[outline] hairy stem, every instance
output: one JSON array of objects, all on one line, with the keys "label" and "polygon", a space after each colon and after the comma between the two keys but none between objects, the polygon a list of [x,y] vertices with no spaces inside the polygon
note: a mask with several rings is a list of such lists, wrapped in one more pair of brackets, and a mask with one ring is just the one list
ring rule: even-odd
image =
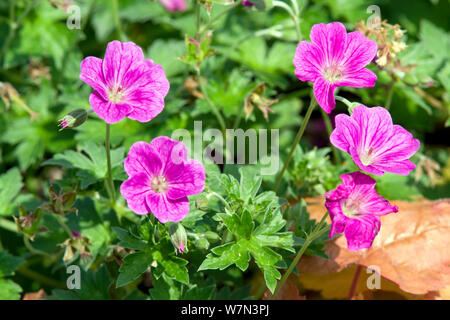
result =
[{"label": "hairy stem", "polygon": [[25,234],[23,237],[24,244],[30,253],[37,255],[40,255],[53,259],[53,257],[52,255],[48,253],[34,248],[31,244],[28,237]]},{"label": "hairy stem", "polygon": [[317,102],[314,96],[312,96],[310,104],[302,124],[299,130],[292,146],[289,154],[285,162],[281,171],[275,184],[274,191],[276,192],[278,188],[281,183],[283,176],[285,172],[288,167],[293,155],[295,150],[301,139],[303,135],[313,110],[317,103]]},{"label": "hairy stem", "polygon": [[351,107],[352,103],[348,100],[340,96],[335,96],[335,99],[344,103],[349,108]]},{"label": "hairy stem", "polygon": [[19,267],[17,271],[21,274],[28,278],[29,278],[47,286],[60,289],[67,289],[66,285],[63,283],[52,279],[38,273],[24,266],[20,267]]},{"label": "hairy stem", "polygon": [[114,185],[112,177],[111,161],[110,148],[110,124],[107,123],[106,126],[105,148],[106,149],[107,169],[107,176],[105,180],[105,182],[106,188],[110,198],[112,204],[114,203],[116,198]]},{"label": "hairy stem", "polygon": [[[284,2],[280,1],[273,1],[273,5],[274,7],[278,7],[283,9],[288,13],[292,20],[293,20],[296,32],[297,38],[299,42],[302,40],[302,35],[300,29],[300,23],[298,15],[299,10],[297,5],[295,1],[296,0],[292,1],[294,8],[294,12],[292,9],[289,5]],[[294,6],[294,1],[295,3],[295,5]]]},{"label": "hairy stem", "polygon": [[235,4],[230,5],[218,14],[212,19],[202,28],[201,27],[200,33],[202,33],[206,31],[217,22],[220,18],[233,9],[241,4],[242,0],[240,0],[234,3]]},{"label": "hairy stem", "polygon": [[223,132],[226,130],[226,125],[224,120],[220,112],[214,104],[210,99],[207,93],[204,85],[201,78],[200,68],[197,69],[198,80],[199,86],[202,93],[206,102],[207,102],[210,107],[212,111],[216,117]]},{"label": "hairy stem", "polygon": [[270,299],[270,301],[274,299],[285,282],[290,275],[297,264],[311,243],[316,239],[326,232],[330,230],[330,226],[324,227],[326,228],[320,229],[325,222],[326,217],[328,216],[328,211],[323,217],[312,233],[307,236],[305,242],[290,265],[287,271],[283,275]]},{"label": "hairy stem", "polygon": [[69,227],[65,224],[62,217],[58,215],[56,215],[56,218],[61,227],[62,227],[67,234],[68,234],[69,238],[72,238],[73,236],[72,232]]}]

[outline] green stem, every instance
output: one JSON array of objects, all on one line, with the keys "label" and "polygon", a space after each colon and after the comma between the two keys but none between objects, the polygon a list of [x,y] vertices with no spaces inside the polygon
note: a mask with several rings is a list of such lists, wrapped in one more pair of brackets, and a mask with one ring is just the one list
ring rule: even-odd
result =
[{"label": "green stem", "polygon": [[23,237],[24,244],[27,249],[33,254],[38,255],[40,255],[53,259],[53,257],[52,255],[48,253],[34,248],[31,244],[27,236],[25,234]]},{"label": "green stem", "polygon": [[387,92],[387,97],[385,107],[388,111],[389,110],[392,102],[393,92],[394,91],[395,79],[392,79],[390,84],[389,85]]},{"label": "green stem", "polygon": [[61,227],[62,227],[67,234],[68,234],[69,238],[72,238],[73,236],[72,232],[68,226],[64,223],[62,216],[56,215],[56,218]]},{"label": "green stem", "polygon": [[198,36],[200,29],[200,10],[201,6],[199,1],[195,1],[196,5],[195,3],[196,9],[196,33]]},{"label": "green stem", "polygon": [[116,30],[118,34],[120,40],[122,41],[124,40],[123,33],[122,29],[119,15],[118,0],[112,0],[113,12],[113,17]]},{"label": "green stem", "polygon": [[335,99],[344,103],[349,108],[351,107],[352,103],[348,100],[340,96],[335,96]]},{"label": "green stem", "polygon": [[112,204],[114,204],[116,198],[114,185],[112,177],[111,161],[110,146],[110,124],[107,123],[106,126],[105,148],[106,149],[107,169],[107,177],[105,181],[105,185],[107,186],[107,190]]},{"label": "green stem", "polygon": [[[329,115],[321,108],[320,108],[325,125],[327,130],[328,136],[330,136],[333,130]],[[333,153],[333,156],[335,164],[340,164],[341,162],[340,155],[338,150],[335,146],[331,144]]]},{"label": "green stem", "polygon": [[15,36],[16,32],[16,31],[20,26],[23,20],[28,14],[29,12],[32,8],[35,2],[36,1],[30,1],[27,6],[23,12],[16,21],[15,16],[15,1],[11,1],[9,11],[9,31],[3,46],[0,52],[0,60],[1,62]]},{"label": "green stem", "polygon": [[225,132],[226,128],[226,125],[224,120],[220,112],[214,104],[210,99],[207,93],[201,78],[200,68],[197,69],[198,80],[199,86],[202,93],[206,102],[207,102],[210,107],[212,111],[216,117],[223,132]]},{"label": "green stem", "polygon": [[204,33],[207,30],[214,24],[224,15],[236,7],[241,4],[242,0],[240,0],[234,3],[235,4],[230,5],[218,14],[212,19],[210,20],[208,24],[207,24],[202,28],[201,29],[200,33]]},{"label": "green stem", "polygon": [[292,20],[293,20],[296,32],[297,38],[299,42],[302,40],[302,35],[300,29],[300,24],[298,14],[298,6],[294,8],[294,12],[289,5],[284,2],[280,1],[273,1],[273,5],[274,7],[278,7],[283,9],[288,13]]},{"label": "green stem", "polygon": [[17,271],[21,274],[42,284],[46,285],[50,287],[61,289],[67,289],[67,287],[62,283],[58,281],[49,278],[34,271],[27,268],[27,267],[21,266],[23,267],[19,267]]},{"label": "green stem", "polygon": [[12,221],[2,218],[0,218],[0,228],[4,228],[3,229],[16,233],[19,233],[16,223],[15,223]]},{"label": "green stem", "polygon": [[330,225],[320,230],[321,227],[325,221],[325,220],[328,215],[328,211],[322,218],[322,219],[319,223],[315,229],[311,234],[307,236],[305,242],[299,251],[287,270],[279,282],[273,294],[270,299],[270,301],[274,299],[285,282],[290,275],[297,264],[311,243],[316,239],[326,232],[330,230]]},{"label": "green stem", "polygon": [[231,208],[227,201],[220,195],[219,194],[215,192],[211,192],[211,195],[215,196],[217,198],[224,204],[227,209],[231,211]]},{"label": "green stem", "polygon": [[291,160],[295,150],[301,139],[303,135],[313,110],[317,103],[317,102],[314,96],[312,96],[310,104],[302,124],[298,132],[291,149],[289,154],[285,162],[281,171],[280,175],[279,175],[275,185],[274,190],[276,192],[282,180],[284,174]]}]

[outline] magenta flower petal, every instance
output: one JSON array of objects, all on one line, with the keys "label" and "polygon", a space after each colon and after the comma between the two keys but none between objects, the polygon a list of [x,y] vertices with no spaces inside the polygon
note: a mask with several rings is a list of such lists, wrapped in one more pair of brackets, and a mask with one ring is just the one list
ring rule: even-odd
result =
[{"label": "magenta flower petal", "polygon": [[347,75],[337,82],[336,81],[336,86],[354,87],[358,88],[363,87],[372,87],[374,86],[377,79],[377,77],[374,72],[368,69],[363,69],[356,72],[347,74]]},{"label": "magenta flower petal", "polygon": [[330,140],[334,146],[350,154],[355,162],[361,170],[377,175],[382,175],[386,172],[407,175],[416,167],[409,159],[418,149],[420,145],[419,140],[413,138],[412,134],[399,125],[393,125],[391,116],[387,110],[381,107],[377,107],[369,108],[363,105],[360,105],[355,107],[351,116],[341,114],[336,117],[336,127],[330,136]]},{"label": "magenta flower petal", "polygon": [[103,76],[102,65],[102,59],[95,57],[87,57],[82,61],[80,66],[81,70],[80,79],[92,87],[103,99],[107,99],[107,94],[105,85],[105,81]]},{"label": "magenta flower petal", "polygon": [[305,41],[301,41],[297,47],[293,62],[296,68],[295,73],[296,77],[302,81],[310,81],[314,82],[320,75],[321,70],[319,66],[324,64],[324,56],[322,51],[316,44]]},{"label": "magenta flower petal", "polygon": [[190,161],[186,161],[185,163],[177,164],[166,167],[166,174],[167,178],[170,188],[167,193],[167,197],[171,199],[176,199],[191,195],[197,194],[202,192],[204,188],[205,174],[205,169],[203,165],[199,162],[195,160],[191,159]]},{"label": "magenta flower petal", "polygon": [[104,77],[108,85],[111,86],[117,85],[122,83],[124,77],[126,77],[129,70],[134,70],[135,68],[134,64],[142,62],[145,59],[141,48],[132,42],[122,42],[115,40],[108,43],[102,66]]},{"label": "magenta flower petal", "polygon": [[152,194],[148,194],[146,198],[147,202],[150,207],[151,211],[155,216],[161,223],[165,223],[169,221],[173,222],[177,222],[182,220],[186,217],[189,212],[189,201],[187,197],[176,199],[169,199],[166,195]]},{"label": "magenta flower petal", "polygon": [[330,113],[335,107],[334,90],[335,92],[336,87],[335,85],[321,78],[317,78],[313,86],[313,91],[318,103],[322,108],[322,109],[328,113]]},{"label": "magenta flower petal", "polygon": [[142,122],[148,122],[159,114],[164,109],[164,99],[169,89],[169,83],[161,66],[154,63],[150,60],[146,60],[140,47],[131,42],[112,41],[108,45],[103,60],[93,57],[86,57],[81,64],[81,70],[80,79],[90,85],[95,91],[91,94],[90,103],[95,113],[107,123],[115,123],[120,121],[125,117]]},{"label": "magenta flower petal", "polygon": [[111,124],[119,122],[130,112],[131,106],[124,104],[117,104],[103,99],[100,94],[96,91],[91,93],[89,98],[89,102],[94,112],[98,115],[107,123]]},{"label": "magenta flower petal", "polygon": [[372,244],[374,239],[378,233],[380,229],[380,220],[377,216],[371,215],[367,215],[352,219],[348,219],[345,228],[344,233],[347,240],[348,246],[348,250],[353,251],[370,248]]},{"label": "magenta flower petal", "polygon": [[372,61],[376,54],[377,50],[377,45],[375,41],[368,40],[364,35],[359,32],[351,32],[348,35],[343,24],[336,22],[326,24],[318,24],[313,26],[311,30],[310,37],[312,42],[301,41],[298,46],[293,61],[295,68],[295,74],[300,81],[312,81],[314,84],[313,88],[316,99],[321,107],[328,113],[335,108],[334,90],[338,87],[342,86],[359,87],[370,87],[374,86],[376,79],[376,75],[364,67]]},{"label": "magenta flower petal", "polygon": [[167,137],[158,137],[149,143],[139,142],[133,144],[124,163],[125,170],[129,177],[121,186],[121,194],[127,201],[129,208],[137,214],[153,213],[162,224],[168,221],[180,221],[189,213],[189,201],[187,197],[202,192],[205,185],[205,170],[203,165],[196,160],[187,158],[187,149],[183,143]]},{"label": "magenta flower petal", "polygon": [[159,154],[154,151],[148,143],[141,141],[133,144],[130,149],[127,157],[124,162],[124,167],[125,171],[129,176],[133,176],[140,173],[145,172],[148,176],[157,175],[161,173],[163,164],[159,157]]},{"label": "magenta flower petal", "polygon": [[153,149],[157,151],[160,156],[163,163],[168,164],[178,164],[182,163],[187,160],[187,156],[188,152],[183,142],[177,141],[165,136],[161,136],[152,140],[150,144]]},{"label": "magenta flower petal", "polygon": [[158,64],[156,64],[150,59],[146,59],[145,62],[150,71],[149,76],[150,74],[150,80],[148,84],[149,87],[158,92],[163,96],[165,97],[169,91],[170,85],[165,75],[165,72],[162,66]]},{"label": "magenta flower petal", "polygon": [[311,29],[310,36],[312,43],[316,44],[320,48],[321,48],[325,55],[325,60],[330,63],[337,62],[341,62],[344,57],[343,56],[345,50],[348,45],[347,42],[347,33],[345,28],[343,24],[338,22],[334,22],[327,24],[322,24],[324,23],[314,25]]},{"label": "magenta flower petal", "polygon": [[151,90],[139,89],[135,89],[128,97],[128,103],[134,108],[127,116],[128,118],[142,122],[147,122],[155,117],[163,110],[164,106],[164,97],[156,91]]},{"label": "magenta flower petal", "polygon": [[138,214],[146,214],[150,212],[150,208],[147,204],[146,200],[146,196],[153,193],[153,192],[150,186],[152,184],[148,175],[142,172],[135,175],[123,182],[120,188],[121,193],[123,197],[127,200],[127,204],[130,209],[134,212]]},{"label": "magenta flower petal", "polygon": [[187,5],[185,0],[160,0],[161,4],[169,11],[183,11],[187,10]]},{"label": "magenta flower petal", "polygon": [[398,211],[397,206],[392,206],[382,196],[378,195],[375,189],[375,180],[369,176],[359,172],[348,173],[341,176],[343,183],[334,190],[325,193],[326,200],[325,205],[330,215],[332,224],[329,236],[330,238],[339,233],[344,233],[347,240],[348,249],[352,251],[369,248],[380,229],[380,221],[378,216],[387,214]]},{"label": "magenta flower petal", "polygon": [[361,32],[357,31],[355,32],[351,32],[347,34],[347,44],[344,55],[345,57],[342,62],[346,67],[347,72],[350,73],[366,70],[368,70],[363,68],[370,63],[373,59],[376,54],[378,49],[377,45],[375,41],[369,41]]}]

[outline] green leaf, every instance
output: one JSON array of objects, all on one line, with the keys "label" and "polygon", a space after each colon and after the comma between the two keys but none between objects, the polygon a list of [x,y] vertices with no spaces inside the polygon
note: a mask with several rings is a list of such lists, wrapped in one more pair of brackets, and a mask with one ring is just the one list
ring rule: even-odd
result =
[{"label": "green leaf", "polygon": [[109,275],[105,265],[101,265],[97,271],[93,272],[94,271],[81,272],[81,285],[80,289],[64,290],[53,290],[52,293],[53,297],[48,298],[50,299],[61,300],[108,300],[112,298],[109,293],[109,289],[113,281],[112,280]]},{"label": "green leaf", "polygon": [[177,59],[185,53],[185,42],[182,40],[167,40],[159,39],[154,41],[150,47],[149,47],[147,56],[152,59],[155,63],[159,64],[163,67],[167,77],[171,77],[181,73],[186,70],[187,66],[182,62]]},{"label": "green leaf", "polygon": [[161,255],[160,252],[156,252],[153,256],[158,263],[158,269],[161,265],[166,275],[182,283],[187,284],[189,283],[189,275],[186,266],[188,263],[188,261],[178,257],[172,255],[166,256]]},{"label": "green leaf", "polygon": [[240,175],[241,175],[240,180],[240,193],[241,199],[247,202],[251,198],[255,197],[260,187],[262,182],[262,178],[260,175],[260,169],[256,166],[244,166],[239,169]]},{"label": "green leaf", "polygon": [[208,254],[206,258],[200,266],[198,270],[217,269],[223,270],[229,266],[235,264],[243,271],[247,270],[250,259],[250,256],[247,249],[247,245],[248,241],[244,239],[240,239],[237,243],[233,242],[228,243],[222,246],[212,249],[214,254]]},{"label": "green leaf", "polygon": [[21,257],[16,257],[3,250],[1,251],[0,252],[0,278],[1,278],[14,275],[14,271],[23,263],[24,259]]},{"label": "green leaf", "polygon": [[281,233],[270,235],[258,235],[254,236],[254,239],[259,242],[261,246],[274,247],[282,248],[292,252],[296,252],[295,251],[292,246],[293,246],[294,242],[293,240],[293,236],[291,232],[283,232],[285,233]]},{"label": "green leaf", "polygon": [[[80,170],[76,173],[81,179],[81,186],[83,189],[95,182],[104,179],[107,173],[106,153],[105,148],[90,141],[82,143],[81,150],[85,152],[87,156],[82,153],[71,150],[68,150],[61,154],[57,154],[51,159],[46,161],[41,165],[58,165],[70,169],[75,168]],[[124,148],[121,147],[111,151],[111,167],[114,168],[120,166],[124,158]],[[112,175],[114,179],[116,176]]]},{"label": "green leaf", "polygon": [[4,279],[0,279],[0,300],[19,300],[20,298],[20,293],[22,292],[22,288],[17,284],[11,280]]},{"label": "green leaf", "polygon": [[13,168],[8,171],[0,176],[0,215],[9,215],[12,208],[15,204],[14,200],[17,195],[21,189],[23,185],[22,178],[18,169],[17,168]]},{"label": "green leaf", "polygon": [[212,285],[204,287],[199,287],[195,284],[194,286],[187,290],[183,297],[183,300],[211,300],[214,293],[216,289],[216,285]]},{"label": "green leaf", "polygon": [[167,276],[163,275],[163,276],[158,278],[154,278],[153,284],[153,288],[149,290],[152,300],[177,300],[181,298],[181,285],[175,282]]},{"label": "green leaf", "polygon": [[124,263],[121,266],[119,270],[119,275],[117,279],[116,287],[120,287],[130,283],[135,280],[143,273],[148,269],[153,260],[151,255],[146,251],[142,251],[140,252],[132,253],[126,256],[123,260]]},{"label": "green leaf", "polygon": [[263,270],[265,280],[268,288],[273,293],[277,283],[277,280],[281,278],[281,275],[275,266],[278,261],[282,260],[281,256],[271,249],[267,247],[262,247],[258,240],[256,238],[252,238],[252,240],[248,243],[248,247],[251,254],[255,259],[255,261],[260,269]]},{"label": "green leaf", "polygon": [[441,29],[437,27],[433,24],[427,20],[422,20],[421,22],[420,37],[428,51],[432,55],[436,57],[443,58],[448,57],[450,48],[450,37],[448,33]]},{"label": "green leaf", "polygon": [[148,248],[148,244],[144,241],[138,238],[131,234],[127,231],[121,228],[117,227],[113,227],[113,229],[119,239],[120,240],[119,245],[125,248],[127,248],[135,250],[145,250]]}]

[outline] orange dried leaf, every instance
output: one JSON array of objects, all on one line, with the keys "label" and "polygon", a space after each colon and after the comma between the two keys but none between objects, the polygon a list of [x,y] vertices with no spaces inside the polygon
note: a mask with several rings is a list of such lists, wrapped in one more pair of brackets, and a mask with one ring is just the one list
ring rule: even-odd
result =
[{"label": "orange dried leaf", "polygon": [[[340,271],[352,264],[359,264],[366,267],[375,265],[379,268],[382,276],[398,285],[402,290],[413,294],[420,295],[433,291],[438,291],[450,284],[450,200],[431,201],[423,200],[419,202],[392,201],[399,207],[399,212],[381,217],[381,229],[370,249],[357,252],[347,251],[345,237],[342,236],[327,242],[325,250],[330,260],[316,257],[305,256],[299,264],[299,268],[302,273],[320,274],[327,274]],[[325,212],[324,200],[321,196],[316,198],[307,199],[308,208],[311,218],[320,219]]]}]

